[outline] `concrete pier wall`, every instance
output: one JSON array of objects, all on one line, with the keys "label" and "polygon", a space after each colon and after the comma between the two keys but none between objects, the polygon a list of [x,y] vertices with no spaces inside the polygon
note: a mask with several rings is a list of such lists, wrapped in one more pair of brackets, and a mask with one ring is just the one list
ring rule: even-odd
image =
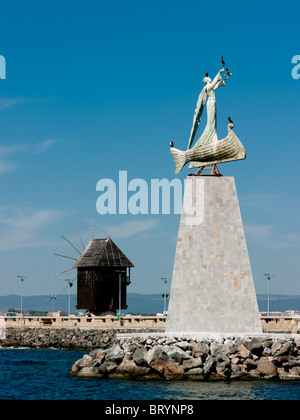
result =
[{"label": "concrete pier wall", "polygon": [[[27,317],[19,318],[21,317],[2,317],[2,324],[4,328],[35,328],[46,328],[50,327],[55,328],[87,328],[114,329],[127,328],[140,330],[144,328],[150,328],[154,330],[159,329],[165,329],[167,317],[147,316],[143,316],[121,317],[121,326],[119,320],[115,317],[106,316],[102,317],[93,317],[89,319],[85,317],[47,317],[35,316]],[[293,332],[297,333],[300,329],[300,318],[295,316],[259,316],[263,332]]]}]

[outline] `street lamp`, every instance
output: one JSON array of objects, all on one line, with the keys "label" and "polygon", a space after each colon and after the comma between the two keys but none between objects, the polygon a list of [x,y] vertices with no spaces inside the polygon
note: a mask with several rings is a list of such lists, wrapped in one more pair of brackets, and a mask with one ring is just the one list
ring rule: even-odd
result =
[{"label": "street lamp", "polygon": [[51,295],[50,297],[52,300],[52,312],[54,312],[54,300],[56,299],[56,295]]},{"label": "street lamp", "polygon": [[119,326],[121,326],[121,307],[122,303],[120,302],[122,302],[121,287],[121,281],[122,271],[120,270],[115,270],[115,274],[116,273],[118,274],[119,284]]},{"label": "street lamp", "polygon": [[164,277],[160,279],[165,283],[165,293],[161,295],[164,299],[164,309],[163,314],[166,315],[167,313],[166,307],[167,305],[166,306],[167,299],[169,295],[167,293],[167,283],[169,279],[168,279]]},{"label": "street lamp", "polygon": [[264,273],[263,275],[267,278],[268,282],[268,296],[267,311],[268,317],[270,312],[269,310],[271,308],[269,307],[270,299],[270,281],[271,277],[275,274],[270,274]]},{"label": "street lamp", "polygon": [[69,287],[69,302],[68,315],[70,318],[70,310],[71,304],[70,306],[71,296],[71,288],[73,285],[73,281],[75,280],[71,281],[70,279],[66,279],[64,280],[68,282],[68,286],[66,286],[66,288],[64,290],[68,287]]},{"label": "street lamp", "polygon": [[20,279],[21,283],[21,327],[22,329],[23,321],[23,282],[26,277],[27,276],[20,275],[16,276]]}]

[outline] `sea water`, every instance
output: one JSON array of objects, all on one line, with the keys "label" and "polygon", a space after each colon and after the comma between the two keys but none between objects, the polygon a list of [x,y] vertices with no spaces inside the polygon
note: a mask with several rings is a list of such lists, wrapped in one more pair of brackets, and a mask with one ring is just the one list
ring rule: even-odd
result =
[{"label": "sea water", "polygon": [[0,348],[0,400],[132,400],[155,400],[159,401],[168,400],[178,401],[183,400],[300,400],[300,381],[290,382],[267,381],[197,382],[185,381],[174,382],[168,381],[147,381],[143,382],[130,380],[87,378],[74,377],[70,375],[72,365],[87,352],[70,350],[40,349],[10,349]]}]

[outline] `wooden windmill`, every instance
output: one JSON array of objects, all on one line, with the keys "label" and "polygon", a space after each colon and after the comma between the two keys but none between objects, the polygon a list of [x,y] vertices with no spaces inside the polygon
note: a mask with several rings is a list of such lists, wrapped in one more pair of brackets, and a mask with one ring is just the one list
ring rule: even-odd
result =
[{"label": "wooden windmill", "polygon": [[85,248],[81,240],[84,249],[82,253],[67,239],[64,237],[80,255],[77,259],[72,257],[56,254],[56,256],[74,259],[75,261],[74,265],[66,271],[77,269],[77,309],[81,309],[90,310],[94,315],[116,314],[116,309],[127,309],[126,301],[127,287],[130,283],[130,269],[135,266],[131,262],[112,240],[110,237],[99,239],[92,238]]}]

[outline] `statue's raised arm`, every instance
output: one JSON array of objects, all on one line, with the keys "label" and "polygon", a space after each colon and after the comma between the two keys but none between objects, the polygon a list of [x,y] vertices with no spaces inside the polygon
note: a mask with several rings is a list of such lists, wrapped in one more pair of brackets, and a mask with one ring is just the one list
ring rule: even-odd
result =
[{"label": "statue's raised arm", "polygon": [[223,73],[225,71],[224,68],[220,70],[210,85],[213,90],[217,90],[219,87],[227,85],[226,84],[226,80],[228,80],[231,75],[227,67],[226,72],[226,76],[223,78],[222,79],[221,73]]},{"label": "statue's raised arm", "polygon": [[207,90],[211,89],[215,90],[219,88],[221,86],[225,86],[225,82],[222,78],[221,73],[225,71],[224,69],[221,69],[217,74],[213,80],[212,82],[207,84]]}]

